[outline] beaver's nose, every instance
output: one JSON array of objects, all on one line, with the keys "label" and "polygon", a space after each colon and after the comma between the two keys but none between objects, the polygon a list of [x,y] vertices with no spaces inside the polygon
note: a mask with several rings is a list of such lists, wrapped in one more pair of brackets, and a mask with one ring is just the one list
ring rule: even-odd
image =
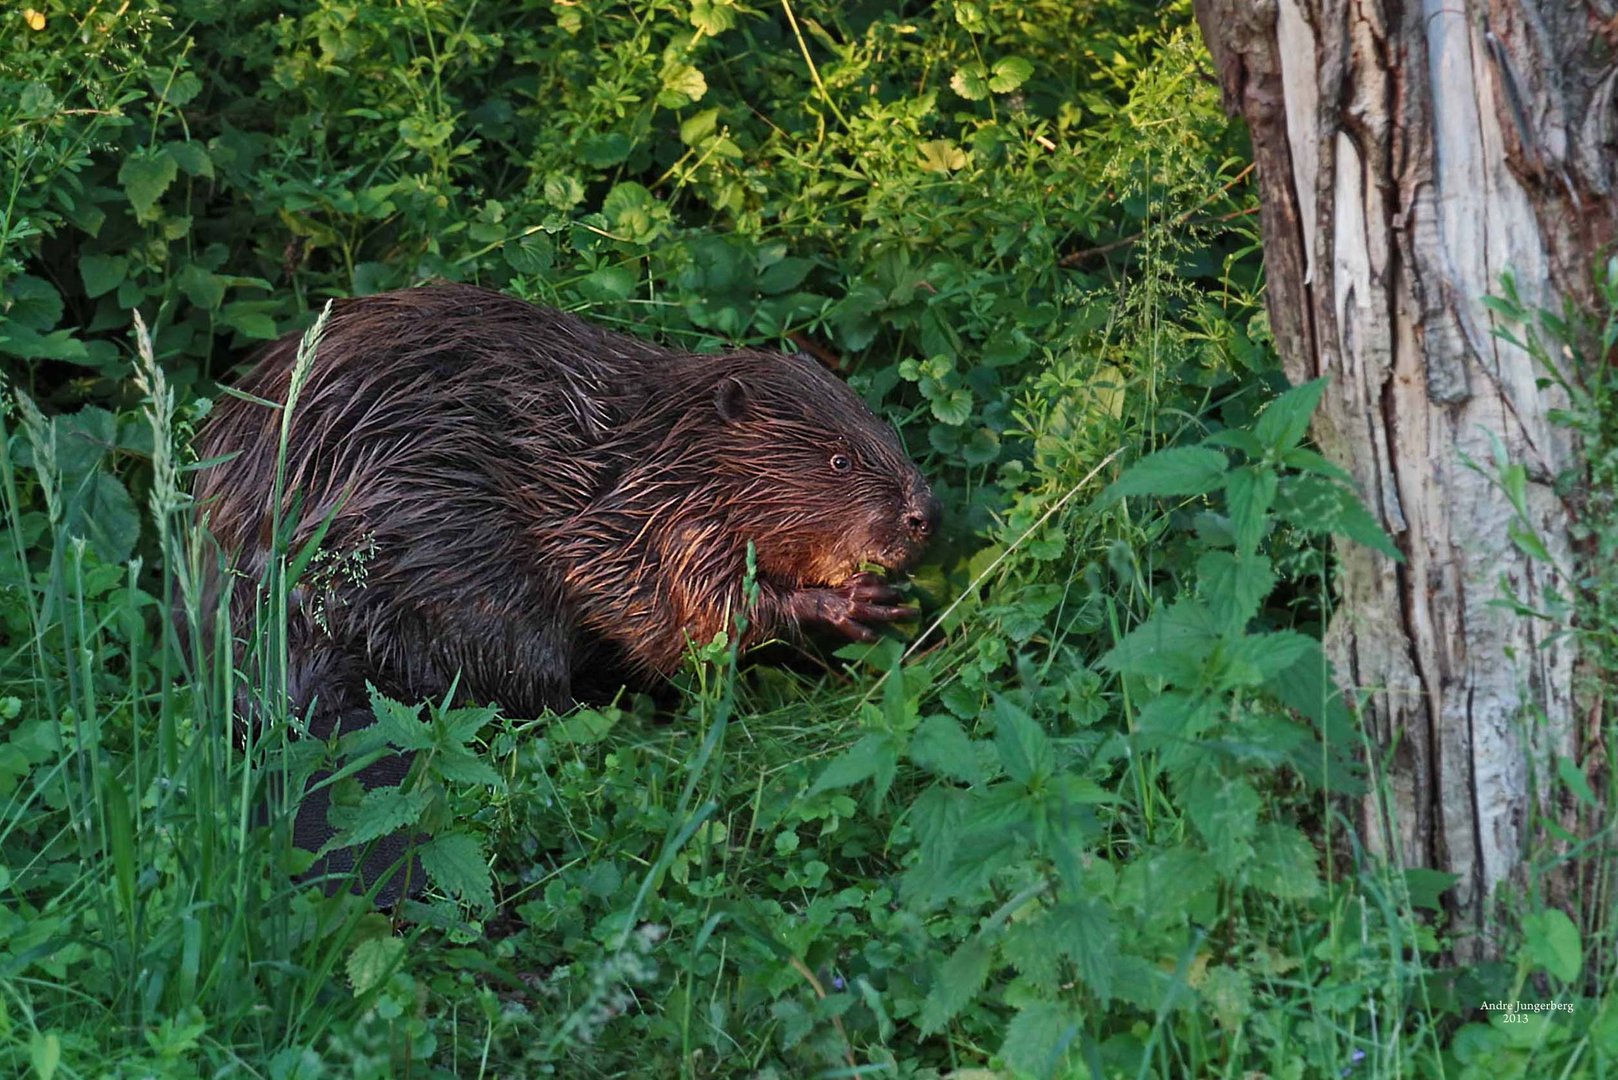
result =
[{"label": "beaver's nose", "polygon": [[936,531],[941,517],[942,508],[937,498],[926,487],[913,490],[908,501],[903,520],[906,527],[912,536],[919,541],[925,541]]}]

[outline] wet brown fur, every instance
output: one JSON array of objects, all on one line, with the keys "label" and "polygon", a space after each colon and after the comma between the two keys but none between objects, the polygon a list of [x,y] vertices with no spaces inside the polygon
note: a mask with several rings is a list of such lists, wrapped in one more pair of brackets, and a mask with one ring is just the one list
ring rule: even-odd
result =
[{"label": "wet brown fur", "polygon": [[[411,699],[442,694],[458,674],[465,692],[523,715],[570,704],[580,683],[668,674],[679,666],[690,640],[707,641],[741,608],[746,543],[756,544],[761,600],[746,638],[757,642],[821,621],[854,636],[869,636],[867,624],[904,616],[890,590],[859,570],[863,562],[901,570],[915,559],[937,519],[937,503],[894,435],[845,385],[810,359],[748,349],[708,355],[673,351],[481,288],[442,284],[348,301],[336,307],[294,411],[286,457],[287,491],[301,493],[298,544],[336,507],[323,547],[338,554],[374,546],[363,586],[330,576],[317,599],[306,582],[290,618],[294,702],[318,696],[333,711],[364,710],[363,682]],[[271,491],[281,421],[278,409],[222,397],[199,439],[199,457],[237,456],[202,471],[196,492],[203,517],[248,582],[257,580],[268,552]],[[270,345],[240,387],[247,393],[277,403],[285,401],[298,343],[292,336]],[[833,454],[845,454],[853,467],[841,474],[828,464]]]}]

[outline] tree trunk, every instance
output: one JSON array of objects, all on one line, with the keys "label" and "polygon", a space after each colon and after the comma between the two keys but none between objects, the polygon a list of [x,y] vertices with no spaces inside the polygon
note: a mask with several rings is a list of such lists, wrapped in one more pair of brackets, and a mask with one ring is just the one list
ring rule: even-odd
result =
[{"label": "tree trunk", "polygon": [[[1489,470],[1495,436],[1527,471],[1529,513],[1559,566],[1572,565],[1571,509],[1552,489],[1553,480],[1577,462],[1577,443],[1548,417],[1561,403],[1527,353],[1491,335],[1496,319],[1481,302],[1509,268],[1530,308],[1593,305],[1592,266],[1610,249],[1618,217],[1615,195],[1618,0],[1193,0],[1229,109],[1249,124],[1260,179],[1270,318],[1285,369],[1294,382],[1325,374],[1332,379],[1312,434],[1326,455],[1353,473],[1364,499],[1406,556],[1404,566],[1349,544],[1339,550],[1339,607],[1327,638],[1339,679],[1360,691],[1365,728],[1389,760],[1390,797],[1366,799],[1362,833],[1371,849],[1460,876],[1449,895],[1462,959],[1492,954],[1490,897],[1522,864],[1540,814],[1563,819],[1542,769],[1563,755],[1585,765],[1573,680],[1579,659],[1571,637],[1550,638],[1553,627],[1494,605],[1503,583],[1530,606],[1572,587],[1517,549],[1508,537],[1511,505],[1469,459]],[[1576,884],[1569,875],[1547,883],[1552,903],[1569,904]]]}]

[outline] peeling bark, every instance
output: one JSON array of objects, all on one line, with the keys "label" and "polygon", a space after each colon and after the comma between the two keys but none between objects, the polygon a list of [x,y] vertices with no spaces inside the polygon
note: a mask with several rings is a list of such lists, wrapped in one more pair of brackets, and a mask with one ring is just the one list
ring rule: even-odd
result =
[{"label": "peeling bark", "polygon": [[[1571,509],[1552,490],[1553,479],[1577,462],[1578,446],[1547,415],[1561,404],[1526,353],[1492,336],[1495,316],[1480,302],[1509,268],[1530,306],[1591,305],[1591,269],[1618,235],[1618,13],[1616,0],[1550,3],[1517,0],[1195,0],[1196,14],[1220,75],[1227,109],[1248,121],[1260,178],[1270,314],[1281,356],[1292,381],[1332,376],[1313,434],[1324,452],[1352,473],[1368,505],[1408,558],[1403,566],[1346,544],[1339,551],[1340,608],[1327,637],[1340,680],[1361,691],[1363,721],[1388,760],[1389,799],[1367,799],[1362,832],[1372,849],[1461,876],[1450,897],[1465,957],[1491,953],[1491,896],[1522,865],[1538,812],[1558,816],[1556,807],[1529,805],[1549,787],[1530,771],[1582,752],[1573,687],[1577,657],[1570,640],[1492,603],[1503,580],[1528,604],[1569,586],[1520,553],[1507,536],[1511,507],[1488,480],[1463,462],[1491,463],[1493,438],[1528,469],[1530,510],[1559,565],[1571,565]],[[1549,882],[1553,902],[1571,900],[1572,882]]]}]

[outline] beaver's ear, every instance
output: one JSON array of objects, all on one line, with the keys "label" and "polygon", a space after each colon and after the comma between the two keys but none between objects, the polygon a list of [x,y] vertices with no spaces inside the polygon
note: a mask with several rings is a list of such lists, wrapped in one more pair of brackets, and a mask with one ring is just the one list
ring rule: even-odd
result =
[{"label": "beaver's ear", "polygon": [[744,417],[748,407],[748,396],[746,388],[741,381],[732,375],[723,379],[716,385],[714,393],[715,407],[721,418],[727,422],[734,422]]}]

